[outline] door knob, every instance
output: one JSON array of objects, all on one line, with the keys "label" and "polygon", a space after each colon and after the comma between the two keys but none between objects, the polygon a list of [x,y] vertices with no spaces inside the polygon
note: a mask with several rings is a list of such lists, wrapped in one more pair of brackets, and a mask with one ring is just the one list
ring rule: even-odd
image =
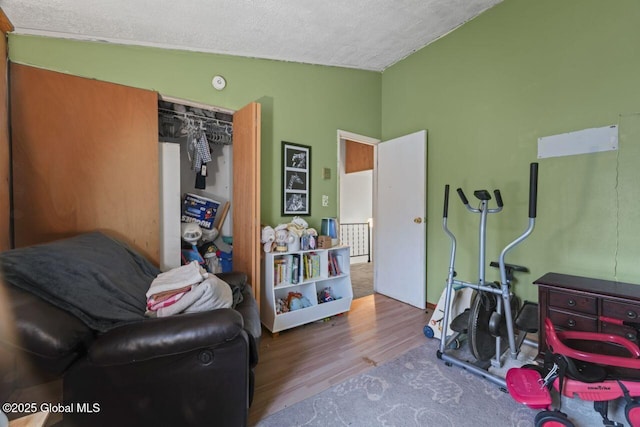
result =
[{"label": "door knob", "polygon": [[421,217],[417,217],[413,219],[414,223],[418,224],[422,223],[422,219]]}]

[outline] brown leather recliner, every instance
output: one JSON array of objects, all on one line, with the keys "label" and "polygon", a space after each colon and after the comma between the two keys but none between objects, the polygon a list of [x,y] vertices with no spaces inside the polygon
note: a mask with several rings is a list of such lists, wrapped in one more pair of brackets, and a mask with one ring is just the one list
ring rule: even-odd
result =
[{"label": "brown leather recliner", "polygon": [[28,292],[7,283],[2,294],[3,309],[9,308],[13,318],[12,327],[0,326],[0,400],[5,401],[12,390],[61,377],[63,385],[63,404],[57,407],[63,414],[64,426],[209,426],[246,426],[254,385],[253,370],[258,360],[258,345],[261,329],[257,304],[243,273],[224,273],[217,276],[242,289],[243,301],[232,308],[130,322],[103,332],[93,330],[73,315]]}]

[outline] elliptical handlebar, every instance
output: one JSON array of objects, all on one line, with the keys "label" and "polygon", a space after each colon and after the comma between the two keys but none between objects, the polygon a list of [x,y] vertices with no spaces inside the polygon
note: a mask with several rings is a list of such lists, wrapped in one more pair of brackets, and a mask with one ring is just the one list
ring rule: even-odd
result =
[{"label": "elliptical handlebar", "polygon": [[447,183],[445,186],[444,200],[444,204],[443,217],[445,220],[448,216],[449,193],[449,186]]},{"label": "elliptical handlebar", "polygon": [[462,189],[463,188],[458,188],[457,191],[460,197],[460,198],[465,206],[468,205],[469,205],[468,199],[466,197]]},{"label": "elliptical handlebar", "polygon": [[500,190],[496,189],[495,191],[494,189],[494,195],[496,199],[497,206],[500,208],[504,207],[503,206],[503,201],[501,195]]},{"label": "elliptical handlebar", "polygon": [[529,218],[536,218],[537,204],[537,194],[538,172],[538,163],[530,163],[530,178],[529,201]]},{"label": "elliptical handlebar", "polygon": [[537,201],[538,163],[531,163],[530,168],[529,204],[529,223],[527,229],[518,237],[504,248],[501,253],[499,259],[501,274],[501,281],[506,284],[505,257],[508,252],[527,238],[533,231],[535,224]]}]

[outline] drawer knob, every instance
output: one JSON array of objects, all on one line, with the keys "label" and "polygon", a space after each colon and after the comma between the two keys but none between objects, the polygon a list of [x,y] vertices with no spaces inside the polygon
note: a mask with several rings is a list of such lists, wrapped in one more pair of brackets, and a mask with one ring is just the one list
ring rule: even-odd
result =
[{"label": "drawer knob", "polygon": [[632,332],[627,332],[625,335],[626,338],[631,341],[635,341],[636,339],[636,334]]},{"label": "drawer knob", "polygon": [[576,321],[573,319],[569,319],[567,323],[569,327],[573,327],[572,328],[576,326]]},{"label": "drawer knob", "polygon": [[569,306],[574,307],[576,305],[576,301],[572,299],[569,299],[567,303]]},{"label": "drawer knob", "polygon": [[626,313],[627,318],[632,319],[638,318],[637,317],[637,313],[631,310],[628,310]]}]

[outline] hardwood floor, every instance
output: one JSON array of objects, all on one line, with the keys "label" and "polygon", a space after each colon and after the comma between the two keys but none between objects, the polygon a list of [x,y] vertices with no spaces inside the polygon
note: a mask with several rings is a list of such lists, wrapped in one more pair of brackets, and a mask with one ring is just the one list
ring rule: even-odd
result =
[{"label": "hardwood floor", "polygon": [[254,425],[260,420],[286,407],[331,387],[354,375],[359,374],[387,361],[392,360],[409,350],[425,343],[423,328],[431,316],[431,310],[422,310],[378,294],[354,300],[349,313],[282,332],[274,338],[265,330],[260,345],[260,359],[256,369],[256,384],[254,400],[249,415],[249,425]]}]

